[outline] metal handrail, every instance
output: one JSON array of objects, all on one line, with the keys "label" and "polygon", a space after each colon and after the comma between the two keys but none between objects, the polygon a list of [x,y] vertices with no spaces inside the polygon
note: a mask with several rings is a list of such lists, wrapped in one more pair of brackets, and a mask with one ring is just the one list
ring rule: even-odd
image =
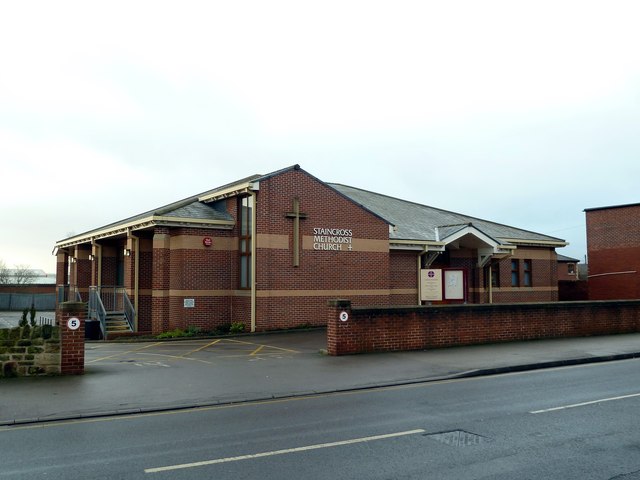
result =
[{"label": "metal handrail", "polygon": [[[131,301],[126,292],[125,287],[109,286],[94,286],[90,288],[90,297],[95,297],[92,304],[90,301],[90,310],[92,317],[100,321],[103,338],[107,337],[106,326],[106,320],[107,312],[115,312],[122,313],[127,321],[131,331],[135,331],[135,317],[136,313]],[[91,305],[95,305],[95,309],[91,310]]]},{"label": "metal handrail", "polygon": [[135,310],[125,290],[123,292],[124,313],[127,321],[131,330],[134,331],[135,315]]},{"label": "metal handrail", "polygon": [[106,317],[106,310],[101,298],[100,291],[100,287],[89,287],[89,294],[88,317],[100,321],[100,327],[103,339],[107,340]]},{"label": "metal handrail", "polygon": [[57,285],[57,299],[58,303],[70,301],[83,302],[79,289],[77,285],[71,285],[67,284],[65,285]]}]

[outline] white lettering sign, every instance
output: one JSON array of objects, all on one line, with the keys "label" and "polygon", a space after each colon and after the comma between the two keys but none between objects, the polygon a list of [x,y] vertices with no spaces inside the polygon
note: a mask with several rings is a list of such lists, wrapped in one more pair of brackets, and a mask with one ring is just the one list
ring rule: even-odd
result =
[{"label": "white lettering sign", "polygon": [[313,249],[316,250],[339,251],[352,251],[352,237],[353,233],[351,229],[333,228],[314,228],[313,231]]}]

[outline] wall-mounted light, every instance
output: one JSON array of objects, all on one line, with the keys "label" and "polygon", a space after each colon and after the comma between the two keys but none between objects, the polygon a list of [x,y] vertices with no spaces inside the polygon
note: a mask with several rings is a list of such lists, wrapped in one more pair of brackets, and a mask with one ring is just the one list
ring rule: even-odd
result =
[{"label": "wall-mounted light", "polygon": [[124,252],[124,256],[130,256],[131,254],[131,250],[127,248],[125,248],[123,254]]},{"label": "wall-mounted light", "polygon": [[69,263],[74,264],[72,263],[76,263],[76,261],[77,261],[75,257],[69,257]]},{"label": "wall-mounted light", "polygon": [[90,261],[94,261],[95,260],[95,256],[93,254],[89,254],[89,259]]}]

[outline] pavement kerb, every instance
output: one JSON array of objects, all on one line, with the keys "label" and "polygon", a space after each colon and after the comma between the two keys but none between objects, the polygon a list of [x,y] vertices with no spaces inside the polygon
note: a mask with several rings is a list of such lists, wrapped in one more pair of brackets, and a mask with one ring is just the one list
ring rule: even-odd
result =
[{"label": "pavement kerb", "polygon": [[296,398],[312,397],[322,395],[354,392],[399,386],[458,379],[496,375],[594,363],[600,363],[640,358],[640,352],[631,352],[631,353],[579,358],[510,366],[471,370],[448,375],[378,383],[367,385],[337,389],[317,390],[278,395],[258,396],[249,398],[225,401],[198,402],[183,404],[178,404],[147,408],[143,407],[108,411],[72,414],[34,418],[7,420],[0,420],[0,426],[25,426],[42,423],[50,423],[79,420],[84,420],[145,414],[150,414],[222,406],[230,406]]}]

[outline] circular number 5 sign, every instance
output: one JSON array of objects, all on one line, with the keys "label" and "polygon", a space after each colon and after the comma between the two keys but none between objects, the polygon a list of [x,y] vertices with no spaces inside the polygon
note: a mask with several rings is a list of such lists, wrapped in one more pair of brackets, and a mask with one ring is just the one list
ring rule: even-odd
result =
[{"label": "circular number 5 sign", "polygon": [[70,330],[77,330],[80,326],[80,321],[78,318],[74,317],[68,319],[67,325]]}]

